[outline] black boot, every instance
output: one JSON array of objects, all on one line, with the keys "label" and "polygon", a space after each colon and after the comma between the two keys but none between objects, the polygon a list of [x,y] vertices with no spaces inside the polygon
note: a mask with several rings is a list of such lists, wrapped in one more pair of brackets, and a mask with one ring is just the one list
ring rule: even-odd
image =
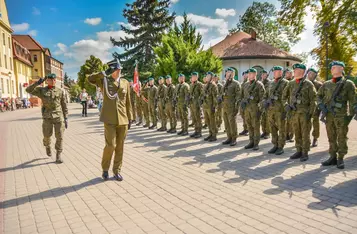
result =
[{"label": "black boot", "polygon": [[150,126],[146,124],[142,126],[145,128]]},{"label": "black boot", "polygon": [[161,128],[158,128],[157,131],[161,131],[162,130],[162,126]]},{"label": "black boot", "polygon": [[259,148],[258,144],[255,144],[252,149],[252,150],[256,150],[254,151],[259,150]]},{"label": "black boot", "polygon": [[149,126],[149,129],[153,129],[157,126],[153,124],[150,128]]},{"label": "black boot", "polygon": [[345,167],[344,162],[342,158],[338,158],[340,159],[337,159],[337,168],[340,169],[344,169]]},{"label": "black boot", "polygon": [[208,137],[204,138],[204,141],[207,141],[213,136],[209,135]]},{"label": "black boot", "polygon": [[182,135],[183,131],[182,129],[181,131],[176,134],[178,135]]},{"label": "black boot", "polygon": [[302,152],[297,152],[293,154],[290,158],[291,159],[297,159],[301,157],[302,156]]},{"label": "black boot", "polygon": [[337,165],[337,155],[335,155],[331,154],[329,158],[321,163],[322,166],[328,166]]},{"label": "black boot", "polygon": [[307,161],[309,157],[308,158],[308,153],[302,153],[302,155],[300,159],[301,162]]},{"label": "black boot", "polygon": [[244,130],[238,134],[241,136],[247,136],[248,134],[248,130]]},{"label": "black boot", "polygon": [[117,174],[114,174],[114,179],[116,179],[118,181],[122,181],[123,179],[123,178],[119,173],[115,173]]},{"label": "black boot", "polygon": [[194,138],[201,138],[202,136],[201,132],[198,132],[195,136]]},{"label": "black boot", "polygon": [[170,129],[165,132],[169,133],[174,129]]},{"label": "black boot", "polygon": [[142,123],[140,120],[136,125],[136,126],[140,126]]},{"label": "black boot", "polygon": [[254,146],[254,142],[252,141],[250,141],[249,144],[244,147],[246,149],[252,149]]},{"label": "black boot", "polygon": [[284,152],[283,148],[278,148],[275,153],[276,155],[280,155],[284,153]]},{"label": "black boot", "polygon": [[227,139],[223,142],[222,143],[223,145],[227,145],[231,143],[232,139],[230,138]]},{"label": "black boot", "polygon": [[59,152],[57,151],[56,157],[56,161],[54,161],[58,164],[64,163],[63,162],[63,161],[61,157],[61,152]]},{"label": "black boot", "polygon": [[267,152],[270,154],[272,154],[276,153],[276,152],[278,148],[279,147],[275,146]]},{"label": "black boot", "polygon": [[160,131],[163,132],[167,131],[167,128],[166,127],[162,127]]},{"label": "black boot", "polygon": [[51,148],[50,147],[46,147],[46,153],[48,157],[51,157],[52,155]]},{"label": "black boot", "polygon": [[195,132],[189,136],[192,137],[192,138],[196,136],[197,132]]},{"label": "black boot", "polygon": [[189,134],[187,133],[189,132],[185,131],[183,132],[182,132],[181,136],[187,136]]},{"label": "black boot", "polygon": [[217,141],[217,140],[216,136],[212,136],[211,139],[210,137],[208,141],[211,142]]},{"label": "black boot", "polygon": [[317,147],[318,146],[317,139],[314,138],[311,146],[313,147]]},{"label": "black boot", "polygon": [[106,180],[108,179],[109,175],[108,171],[103,171],[102,176],[103,179]]},{"label": "black boot", "polygon": [[171,129],[169,133],[176,133],[177,132],[176,128],[172,128],[174,129]]},{"label": "black boot", "polygon": [[230,146],[235,146],[237,143],[236,139],[234,137],[231,141]]}]

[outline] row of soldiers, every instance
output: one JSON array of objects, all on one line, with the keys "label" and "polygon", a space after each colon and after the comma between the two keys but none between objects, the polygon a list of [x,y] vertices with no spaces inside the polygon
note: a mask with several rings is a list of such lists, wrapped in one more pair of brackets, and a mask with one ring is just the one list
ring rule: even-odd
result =
[{"label": "row of soldiers", "polygon": [[[333,79],[323,84],[316,80],[318,71],[312,68],[308,69],[304,64],[294,64],[293,70],[285,70],[280,66],[275,66],[271,69],[274,78],[270,82],[268,72],[263,71],[261,81],[257,80],[257,69],[251,68],[243,73],[244,80],[242,84],[234,79],[235,72],[232,68],[228,68],[225,73],[225,85],[220,84],[217,76],[209,71],[204,78],[204,84],[199,81],[197,72],[192,72],[190,85],[185,82],[185,75],[179,74],[179,85],[173,85],[171,76],[159,77],[159,87],[154,86],[154,79],[150,78],[143,86],[139,95],[133,93],[132,106],[136,108],[139,119],[139,126],[144,114],[145,122],[144,127],[155,128],[157,124],[157,112],[162,125],[157,131],[166,131],[170,133],[176,133],[176,114],[181,121],[181,130],[177,135],[188,136],[188,110],[190,109],[191,116],[195,131],[190,136],[196,138],[202,137],[201,109],[203,111],[209,130],[209,135],[203,140],[212,142],[217,140],[217,133],[223,118],[227,138],[222,144],[233,146],[237,144],[237,123],[236,118],[239,111],[243,121],[243,131],[238,135],[249,135],[249,143],[243,148],[247,149],[258,150],[260,138],[268,138],[271,133],[273,146],[267,153],[279,155],[283,154],[286,141],[291,141],[295,133],[296,152],[289,158],[298,159],[302,162],[308,160],[308,154],[311,146],[317,146],[317,140],[319,136],[319,116],[325,122],[330,146],[329,150],[330,158],[321,164],[325,166],[336,165],[340,170],[344,168],[343,158],[347,153],[347,139],[348,125],[357,111],[356,104],[356,96],[354,83],[343,78],[345,63],[336,61],[329,64]],[[313,127],[313,141],[311,145],[310,132]],[[168,119],[171,129],[166,129]],[[150,116],[153,124],[150,127]],[[260,133],[261,125],[263,133]]]}]

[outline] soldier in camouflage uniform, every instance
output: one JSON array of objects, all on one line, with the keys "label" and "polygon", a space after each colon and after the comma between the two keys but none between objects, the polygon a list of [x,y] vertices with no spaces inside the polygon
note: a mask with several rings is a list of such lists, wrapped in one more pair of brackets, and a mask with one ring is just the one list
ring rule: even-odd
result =
[{"label": "soldier in camouflage uniform", "polygon": [[231,68],[228,68],[225,75],[226,82],[223,88],[223,117],[226,131],[227,135],[227,139],[221,143],[225,145],[235,146],[237,143],[236,139],[237,137],[237,124],[236,117],[239,109],[239,105],[241,98],[241,86],[238,81],[234,80],[234,75],[235,71]]},{"label": "soldier in camouflage uniform", "polygon": [[213,80],[217,86],[218,90],[217,98],[217,102],[216,117],[217,130],[220,130],[222,122],[222,118],[223,112],[222,114],[223,98],[223,85],[219,82],[219,78],[216,74],[213,79]]},{"label": "soldier in camouflage uniform", "polygon": [[330,68],[333,78],[322,85],[318,92],[317,99],[318,106],[322,113],[321,119],[326,121],[326,127],[329,144],[329,151],[330,157],[326,161],[322,162],[323,166],[337,165],[337,168],[344,169],[344,162],[343,160],[348,151],[347,140],[348,126],[354,115],[356,120],[357,107],[356,104],[356,88],[353,82],[343,77],[345,64],[339,61],[330,62]]},{"label": "soldier in camouflage uniform", "polygon": [[[240,107],[240,112],[239,110],[242,119],[243,121],[243,131],[238,134],[242,136],[247,136],[248,134],[248,129],[247,124],[245,118],[244,110]],[[248,80],[248,71],[244,71],[242,74],[243,78],[242,88],[243,86]]]},{"label": "soldier in camouflage uniform", "polygon": [[260,128],[261,108],[260,104],[264,98],[265,92],[264,86],[261,82],[256,79],[257,74],[257,70],[253,68],[248,70],[248,81],[242,87],[242,95],[241,106],[245,116],[244,116],[246,121],[249,133],[249,143],[245,147],[245,149],[250,149],[257,150],[259,149],[260,135]]},{"label": "soldier in camouflage uniform", "polygon": [[[195,118],[193,116],[193,111],[194,113],[193,106],[189,104],[190,111],[191,123],[190,125],[189,123],[189,127],[194,127],[196,125],[195,120]],[[190,83],[189,87],[191,91],[194,83],[192,79],[192,74],[190,77]]]},{"label": "soldier in camouflage uniform", "polygon": [[136,104],[136,108],[137,106],[136,110],[138,118],[138,124],[137,122],[136,126],[140,126],[142,124],[143,118],[143,110],[141,98],[141,82],[138,83],[139,87],[139,91],[136,95],[135,93]]},{"label": "soldier in camouflage uniform", "polygon": [[[294,132],[293,133],[293,128],[291,120],[291,116],[289,114],[286,119],[286,141],[291,142],[293,142]],[[288,81],[290,81],[294,79],[293,76],[293,72],[290,68],[286,68],[284,72],[284,78]]]},{"label": "soldier in camouflage uniform", "polygon": [[141,101],[143,109],[143,112],[145,120],[145,125],[142,126],[144,127],[150,127],[150,122],[149,107],[148,98],[149,92],[150,86],[149,88],[148,82],[146,79],[143,83],[143,86],[141,92]]},{"label": "soldier in camouflage uniform", "polygon": [[193,121],[195,124],[195,131],[194,133],[190,135],[190,137],[199,138],[203,135],[201,134],[202,130],[201,111],[201,102],[203,94],[203,89],[204,85],[198,80],[198,72],[194,72],[190,75],[192,75],[192,79],[193,83],[192,87],[190,90],[190,102],[191,108],[193,112],[191,114]]},{"label": "soldier in camouflage uniform", "polygon": [[264,102],[264,107],[269,123],[271,131],[272,137],[273,148],[268,151],[269,154],[273,154],[280,155],[284,153],[283,149],[285,145],[286,140],[285,131],[286,130],[285,125],[286,114],[284,108],[282,101],[283,92],[289,81],[283,78],[283,68],[280,66],[273,66],[272,70],[274,74],[274,80],[271,84],[267,89],[265,95]]},{"label": "soldier in camouflage uniform", "polygon": [[[206,113],[206,111],[205,113],[202,109],[201,117],[203,113],[204,120],[204,125],[202,127],[203,129],[207,129],[208,127],[208,117]],[[206,77],[203,77],[203,89],[206,87],[207,83]]]},{"label": "soldier in camouflage uniform", "polygon": [[153,125],[148,128],[150,129],[154,129],[157,125],[157,103],[158,105],[157,98],[157,90],[158,90],[154,83],[154,78],[150,77],[152,78],[149,78],[149,88],[150,86],[148,97],[149,95],[149,100],[148,98],[149,104],[149,111],[151,119],[153,123]]},{"label": "soldier in camouflage uniform", "polygon": [[297,152],[290,157],[290,159],[296,159],[300,158],[301,162],[308,160],[308,153],[310,149],[310,132],[312,117],[315,111],[316,105],[316,91],[314,86],[310,80],[304,78],[304,73],[307,67],[303,64],[296,64],[293,66],[295,77],[295,79],[289,82],[284,91],[283,97],[283,101],[285,108],[286,112],[290,112],[292,120],[292,124],[294,128],[295,138],[295,144]]},{"label": "soldier in camouflage uniform", "polygon": [[[267,117],[267,113],[265,111],[262,113],[261,120],[262,129],[263,133],[261,134],[261,138],[268,139],[270,134],[270,132],[269,121]],[[261,81],[263,84],[266,91],[268,90],[271,83],[271,82],[268,78],[268,73],[265,69],[264,71],[263,69],[261,77]]]},{"label": "soldier in camouflage uniform", "polygon": [[133,80],[131,79],[128,80],[130,85],[130,91],[131,103],[133,118],[133,123],[136,122],[136,112],[137,108],[136,101],[136,94],[133,87]]},{"label": "soldier in camouflage uniform", "polygon": [[[320,110],[316,106],[315,112],[313,116],[312,127],[313,128],[312,135],[313,136],[312,147],[316,147],[317,145],[317,141],[320,135],[320,127],[319,120]],[[311,67],[308,71],[308,79],[313,83],[316,90],[318,93],[318,91],[322,85],[322,82],[316,80],[316,79],[318,72],[318,71],[312,68]]]},{"label": "soldier in camouflage uniform", "polygon": [[188,107],[190,95],[190,89],[189,85],[185,82],[185,75],[181,74],[179,76],[179,85],[177,89],[177,99],[176,97],[177,103],[177,111],[181,121],[181,131],[177,133],[179,134],[178,135],[184,136],[188,135]]},{"label": "soldier in camouflage uniform", "polygon": [[217,86],[214,81],[213,83],[212,77],[215,75],[211,72],[207,72],[206,79],[207,83],[204,89],[203,98],[203,109],[208,119],[209,136],[203,139],[206,141],[212,142],[217,140],[216,135],[217,137],[217,133],[216,116],[215,116],[218,104],[217,100],[218,90]]},{"label": "soldier in camouflage uniform", "polygon": [[165,107],[166,115],[169,120],[170,124],[170,129],[166,132],[171,133],[176,133],[176,126],[177,122],[176,113],[176,94],[175,85],[172,84],[172,79],[170,75],[167,75],[166,78],[166,83],[167,87],[165,90]]},{"label": "soldier in camouflage uniform", "polygon": [[[42,109],[41,107],[43,122],[42,126],[43,136],[43,143],[46,148],[46,152],[49,157],[53,156],[52,155],[51,150],[51,137],[53,133],[53,128],[55,131],[55,135],[56,139],[55,148],[57,152],[56,155],[56,163],[62,163],[61,153],[63,150],[63,142],[64,128],[68,128],[68,111],[66,102],[66,98],[63,90],[55,86],[56,82],[56,74],[50,74],[43,79],[41,78],[36,82],[26,88],[26,92],[27,92],[41,99],[42,103]],[[41,84],[47,79],[48,86],[44,87],[36,87]]]},{"label": "soldier in camouflage uniform", "polygon": [[166,102],[165,97],[165,93],[167,88],[165,84],[165,80],[163,76],[159,77],[159,85],[157,94],[158,106],[158,110],[159,118],[161,121],[161,128],[158,129],[158,131],[167,131],[167,118],[165,108]]}]

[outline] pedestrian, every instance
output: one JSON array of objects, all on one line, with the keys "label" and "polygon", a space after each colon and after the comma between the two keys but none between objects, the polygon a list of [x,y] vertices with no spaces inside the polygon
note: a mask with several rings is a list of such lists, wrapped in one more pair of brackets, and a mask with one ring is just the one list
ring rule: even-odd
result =
[{"label": "pedestrian", "polygon": [[[269,121],[267,117],[267,112],[263,111],[261,118],[262,133],[260,137],[266,139],[268,139],[270,136],[270,132]],[[269,74],[268,73],[266,70],[263,70],[261,76],[261,82],[263,83],[265,91],[266,90],[268,90],[270,85],[271,85],[271,82],[268,77]]]},{"label": "pedestrian", "polygon": [[241,105],[249,132],[249,143],[243,148],[248,149],[259,150],[260,134],[260,122],[262,110],[260,103],[261,103],[264,97],[265,93],[264,85],[259,81],[257,79],[257,70],[254,68],[250,68],[248,71],[248,82],[245,83],[242,88],[242,98]]},{"label": "pedestrian", "polygon": [[239,108],[239,104],[241,100],[241,86],[238,81],[234,80],[235,72],[233,68],[228,68],[225,74],[225,78],[226,82],[223,88],[223,118],[226,130],[227,138],[222,144],[225,145],[235,146],[237,143],[236,139],[237,137],[237,123],[236,119],[238,112]]},{"label": "pedestrian", "polygon": [[98,89],[97,94],[97,99],[98,103],[97,108],[98,106],[99,116],[100,116],[102,108],[103,102],[103,95],[100,89]]},{"label": "pedestrian", "polygon": [[[65,100],[65,95],[62,89],[56,87],[56,74],[50,74],[44,78],[41,78],[36,82],[26,88],[26,92],[27,92],[41,99],[42,103],[42,107],[41,109],[43,121],[42,125],[43,139],[43,143],[46,149],[46,154],[50,157],[52,156],[51,147],[51,138],[53,134],[53,128],[55,132],[56,141],[55,145],[56,153],[56,163],[63,163],[62,159],[61,154],[63,150],[63,144],[64,128],[68,129],[68,113],[67,104]],[[36,87],[40,85],[45,81],[47,81],[48,86],[44,87]]]},{"label": "pedestrian", "polygon": [[166,132],[171,133],[176,133],[177,118],[176,117],[176,97],[175,86],[176,85],[172,84],[172,79],[170,75],[167,75],[166,78],[166,84],[167,88],[165,90],[165,109],[166,115],[169,120],[170,125],[170,129]]},{"label": "pedestrian", "polygon": [[190,90],[190,103],[192,111],[191,115],[192,119],[195,124],[194,129],[195,127],[195,129],[194,133],[190,135],[190,137],[197,138],[203,137],[202,136],[202,131],[201,110],[203,92],[203,89],[204,85],[198,80],[199,76],[198,72],[192,72],[192,83],[193,81],[192,87]]},{"label": "pedestrian", "polygon": [[348,126],[353,117],[357,114],[356,95],[356,88],[353,82],[344,78],[344,73],[345,63],[338,61],[334,61],[328,64],[332,75],[332,79],[324,83],[319,90],[317,96],[317,100],[318,106],[322,113],[321,119],[325,121],[327,134],[329,143],[329,151],[330,157],[326,160],[322,162],[322,166],[326,166],[337,165],[337,169],[344,169],[345,165],[343,160],[348,151],[347,142]]},{"label": "pedestrian", "polygon": [[180,118],[181,124],[181,131],[177,133],[179,134],[178,135],[184,136],[188,135],[188,107],[190,95],[190,89],[189,85],[185,82],[185,75],[183,74],[179,74],[178,81],[179,79],[179,85],[177,89],[177,98],[176,96],[177,104],[177,111]]},{"label": "pedestrian", "polygon": [[284,153],[284,148],[286,141],[286,128],[285,126],[286,114],[282,100],[283,92],[289,81],[283,78],[283,67],[279,66],[275,66],[272,68],[274,79],[270,86],[267,88],[264,99],[264,107],[269,123],[270,129],[272,136],[272,140],[273,148],[268,151],[269,154],[273,154],[280,155]]},{"label": "pedestrian", "polygon": [[[242,119],[243,121],[243,131],[238,134],[242,136],[247,136],[248,134],[248,129],[245,117],[244,111],[240,106],[240,112],[239,110]],[[242,74],[243,78],[243,81],[241,86],[243,87],[243,86],[248,80],[248,71],[244,71]]]},{"label": "pedestrian", "polygon": [[107,180],[109,176],[109,170],[113,153],[115,154],[114,159],[113,168],[112,168],[115,179],[119,181],[124,180],[120,173],[122,167],[124,147],[124,141],[126,137],[128,129],[130,129],[132,117],[132,113],[130,91],[130,85],[128,81],[121,78],[121,72],[122,68],[118,60],[109,62],[109,68],[105,71],[88,76],[88,80],[91,84],[99,86],[103,90],[104,94],[102,112],[99,120],[104,123],[104,129],[105,145],[103,153],[101,166],[103,171],[102,176],[104,180]]},{"label": "pedestrian", "polygon": [[[320,135],[320,125],[319,121],[320,111],[316,105],[316,108],[312,118],[312,129],[313,129],[312,133],[313,139],[311,147],[317,147],[318,143],[318,139]],[[307,76],[309,80],[313,83],[317,93],[320,88],[321,88],[322,84],[322,82],[316,80],[317,74],[318,76],[318,72],[317,70],[313,68],[310,68],[309,67]]]},{"label": "pedestrian", "polygon": [[209,131],[209,135],[203,140],[207,141],[212,142],[217,140],[217,131],[216,118],[215,116],[218,104],[217,100],[218,90],[217,86],[214,81],[213,83],[213,78],[214,74],[211,72],[207,72],[206,77],[206,81],[207,83],[204,90],[203,97],[203,110],[207,117]]},{"label": "pedestrian", "polygon": [[[293,126],[292,123],[290,113],[287,113],[286,122],[286,141],[290,142],[294,142],[293,138],[294,138]],[[290,81],[294,79],[293,76],[293,70],[289,68],[286,68],[284,72],[284,78],[288,81]]]},{"label": "pedestrian", "polygon": [[136,93],[133,86],[133,80],[131,79],[129,79],[130,89],[131,105],[132,108],[133,118],[132,120],[134,124],[136,121],[136,97],[135,99]]},{"label": "pedestrian", "polygon": [[157,107],[158,103],[157,98],[157,86],[153,83],[155,83],[153,76],[148,79],[149,83],[149,90],[148,94],[149,108],[149,114],[153,123],[152,126],[148,127],[149,129],[153,129],[157,127]]},{"label": "pedestrian", "polygon": [[222,122],[223,110],[223,86],[219,81],[220,79],[216,74],[213,79],[213,80],[217,86],[218,91],[217,96],[217,109],[215,114],[216,118],[217,131],[221,129]]},{"label": "pedestrian", "polygon": [[294,71],[295,79],[289,82],[284,91],[283,97],[283,101],[285,109],[291,115],[295,136],[295,145],[297,152],[292,155],[290,159],[300,159],[301,163],[308,160],[308,153],[310,149],[310,133],[312,117],[315,111],[316,105],[316,91],[314,86],[310,80],[304,78],[307,76],[304,74],[306,70],[306,65],[297,63],[293,67]]},{"label": "pedestrian", "polygon": [[158,129],[158,131],[167,131],[167,118],[165,110],[165,94],[167,87],[165,84],[165,80],[163,76],[160,76],[158,80],[159,81],[159,85],[157,93],[158,111],[159,118],[161,122],[161,128]]},{"label": "pedestrian", "polygon": [[87,94],[86,89],[83,88],[83,89],[80,95],[80,99],[82,107],[82,117],[85,117],[83,116],[87,117],[87,109],[88,93]]}]

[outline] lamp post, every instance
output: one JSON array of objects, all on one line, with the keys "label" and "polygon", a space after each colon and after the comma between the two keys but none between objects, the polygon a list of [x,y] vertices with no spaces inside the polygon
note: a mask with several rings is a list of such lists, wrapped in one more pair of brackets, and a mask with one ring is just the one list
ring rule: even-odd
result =
[{"label": "lamp post", "polygon": [[330,26],[329,22],[325,22],[323,26],[324,27],[326,48],[326,62],[325,60],[326,64],[326,82],[328,79],[328,27]]}]

